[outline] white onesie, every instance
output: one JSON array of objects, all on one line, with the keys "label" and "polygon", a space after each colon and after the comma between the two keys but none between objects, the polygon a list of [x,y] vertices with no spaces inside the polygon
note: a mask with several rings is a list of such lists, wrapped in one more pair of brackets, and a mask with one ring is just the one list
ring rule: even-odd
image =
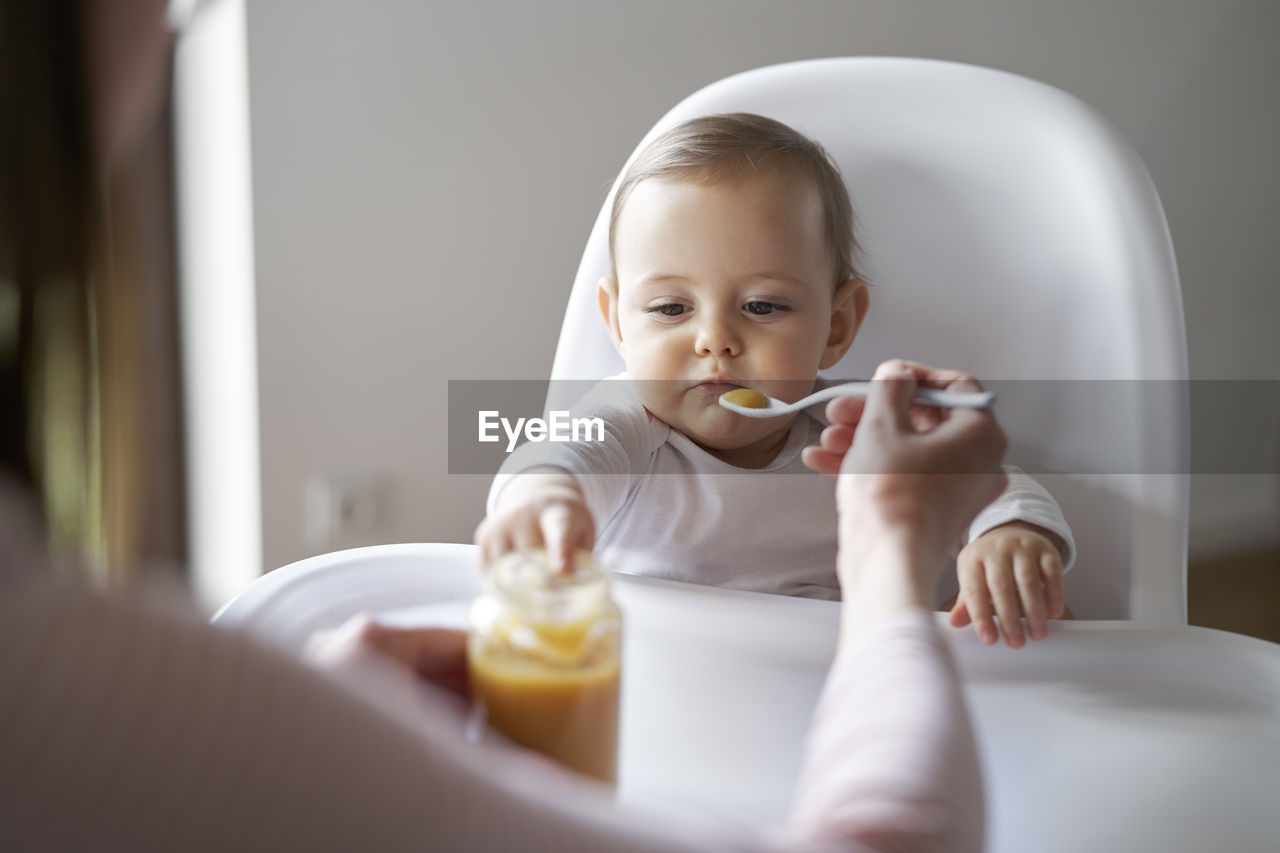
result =
[{"label": "white onesie", "polygon": [[[576,476],[596,525],[596,556],[613,571],[731,588],[835,600],[841,597],[835,572],[837,533],[834,478],[814,473],[801,463],[801,449],[817,443],[825,423],[822,403],[798,415],[778,456],[764,469],[742,469],[723,462],[644,409],[631,382],[623,375],[600,382],[573,408],[572,417],[599,417],[605,425],[604,441],[531,442],[518,447],[503,464],[489,492],[488,513],[493,514],[497,497],[510,478],[531,467],[554,466]],[[1056,502],[1040,484],[1014,467],[1006,467],[1010,482],[1004,493],[978,515],[970,527],[969,541],[994,527],[1017,519],[1035,524],[1062,537],[1064,570],[1074,562],[1075,547],[1070,530]]]}]

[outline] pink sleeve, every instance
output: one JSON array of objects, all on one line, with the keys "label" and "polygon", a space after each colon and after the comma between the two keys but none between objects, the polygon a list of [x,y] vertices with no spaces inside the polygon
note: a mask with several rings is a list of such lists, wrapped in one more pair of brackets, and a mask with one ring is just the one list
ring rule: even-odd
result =
[{"label": "pink sleeve", "polygon": [[417,691],[418,715],[381,713],[346,687],[240,636],[129,601],[99,597],[59,585],[43,575],[21,573],[0,584],[0,834],[11,849],[266,850],[631,851],[885,849],[952,838],[956,849],[971,849],[980,837],[980,791],[962,705],[942,643],[925,616],[903,620],[871,637],[855,655],[841,655],[821,707],[797,812],[797,832],[786,835],[752,833],[693,814],[649,814],[618,808],[610,798],[529,756],[469,745],[456,735],[457,718],[434,690]]},{"label": "pink sleeve", "polygon": [[137,602],[107,599],[59,586],[47,578],[30,576],[0,586],[0,846],[12,850],[349,851],[643,851],[715,849],[732,833],[694,820],[683,835],[681,822],[653,821],[619,810],[608,797],[525,753],[470,746],[451,727],[456,719],[439,693],[423,688],[417,723],[406,726],[404,715],[380,713],[346,687],[239,635],[141,607]]},{"label": "pink sleeve", "polygon": [[793,810],[794,829],[803,836],[861,841],[877,851],[979,851],[983,841],[983,795],[975,745],[954,666],[931,613],[912,611],[891,616],[875,627],[852,649],[843,650],[837,657],[814,719]]}]

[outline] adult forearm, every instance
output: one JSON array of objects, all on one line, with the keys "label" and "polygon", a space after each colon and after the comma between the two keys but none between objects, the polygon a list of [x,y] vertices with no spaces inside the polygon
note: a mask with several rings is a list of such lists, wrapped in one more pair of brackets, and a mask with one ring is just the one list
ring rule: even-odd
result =
[{"label": "adult forearm", "polygon": [[878,520],[859,517],[855,514],[842,519],[837,567],[843,593],[840,642],[843,647],[855,642],[859,636],[884,619],[905,611],[931,609],[932,580],[936,575],[935,557],[920,546],[918,535],[908,527],[887,525]]},{"label": "adult forearm", "polygon": [[975,746],[954,666],[931,613],[909,607],[860,626],[857,642],[842,643],[817,711],[807,746],[792,817],[792,830],[802,837],[830,839],[884,851],[927,850],[976,851],[983,847],[983,793]]}]

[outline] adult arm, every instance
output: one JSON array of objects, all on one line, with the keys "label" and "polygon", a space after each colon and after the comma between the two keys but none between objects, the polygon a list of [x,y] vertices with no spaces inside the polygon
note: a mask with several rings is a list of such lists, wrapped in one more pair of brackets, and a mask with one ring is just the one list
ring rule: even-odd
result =
[{"label": "adult arm", "polygon": [[[839,479],[841,505],[864,512],[842,515],[840,576],[858,606],[842,609],[841,646],[813,728],[793,822],[785,836],[759,836],[697,816],[647,814],[615,807],[610,799],[524,753],[471,746],[458,737],[459,718],[442,692],[414,685],[409,669],[365,666],[358,693],[247,639],[137,602],[64,587],[45,574],[0,568],[0,837],[23,850],[90,848],[292,850],[383,849],[648,851],[973,848],[981,839],[980,783],[952,666],[923,608],[942,559],[937,547],[968,503],[963,490],[918,489],[909,471],[912,457],[942,442],[894,433],[891,421],[880,442],[860,440],[845,460],[850,473],[873,475]],[[901,469],[876,473],[860,466],[884,451]],[[911,506],[927,494],[929,513]],[[962,437],[942,425],[941,440]]]},{"label": "adult arm", "polygon": [[1006,486],[999,464],[1006,442],[989,411],[927,412],[922,420],[910,404],[918,384],[972,391],[978,387],[969,377],[904,362],[882,364],[867,400],[837,399],[828,406],[829,426],[819,447],[806,450],[806,463],[818,471],[839,474],[840,550],[837,566],[844,595],[839,652],[815,720],[794,810],[799,827],[813,835],[855,839],[884,850],[981,850],[983,834],[982,786],[972,733],[951,659],[930,613],[932,590],[951,547],[977,512]]},{"label": "adult arm", "polygon": [[[617,807],[609,796],[525,752],[468,744],[461,738],[461,717],[445,693],[409,683],[402,670],[384,672],[366,663],[357,679],[344,684],[234,633],[163,613],[136,601],[65,588],[48,577],[6,582],[0,610],[0,834],[13,849],[272,850],[630,851],[785,850],[893,850],[889,843],[863,843],[842,824],[817,814],[786,838],[763,836],[697,815],[641,812]],[[885,681],[855,677],[833,681],[813,744],[824,750],[876,699],[919,690],[920,667],[884,671]],[[813,774],[836,801],[848,791],[867,797],[865,760],[873,756],[844,744],[845,757]],[[923,626],[868,642],[864,656],[841,656],[836,673],[906,649]],[[894,724],[901,741],[921,734],[910,720]],[[864,738],[891,738],[894,732],[869,730]]]}]

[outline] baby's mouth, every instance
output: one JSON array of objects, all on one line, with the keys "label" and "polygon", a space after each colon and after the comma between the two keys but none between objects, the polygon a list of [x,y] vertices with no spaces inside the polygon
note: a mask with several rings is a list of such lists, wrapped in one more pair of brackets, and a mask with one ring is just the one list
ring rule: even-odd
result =
[{"label": "baby's mouth", "polygon": [[709,396],[718,397],[723,394],[744,386],[724,380],[708,380],[692,386],[691,390],[698,393],[705,394]]}]

